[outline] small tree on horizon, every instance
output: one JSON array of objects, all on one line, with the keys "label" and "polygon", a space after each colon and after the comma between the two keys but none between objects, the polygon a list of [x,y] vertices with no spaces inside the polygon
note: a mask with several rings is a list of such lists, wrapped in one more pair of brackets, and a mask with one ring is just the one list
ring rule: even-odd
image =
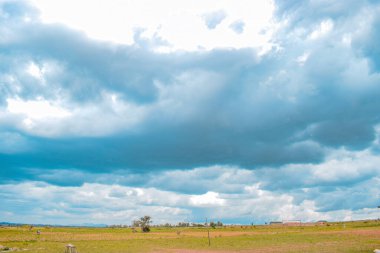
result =
[{"label": "small tree on horizon", "polygon": [[151,217],[146,215],[146,216],[141,217],[139,221],[138,221],[141,228],[142,232],[150,232],[150,223],[152,223]]},{"label": "small tree on horizon", "polygon": [[139,227],[140,225],[140,221],[138,220],[134,220],[132,223],[132,227]]}]

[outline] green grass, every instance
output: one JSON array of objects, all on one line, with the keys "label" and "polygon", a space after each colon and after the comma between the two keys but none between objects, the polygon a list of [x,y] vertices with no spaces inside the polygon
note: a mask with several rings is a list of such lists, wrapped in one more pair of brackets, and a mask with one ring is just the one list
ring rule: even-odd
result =
[{"label": "green grass", "polygon": [[[105,252],[110,253],[133,252],[179,252],[184,249],[191,249],[195,251],[200,251],[204,250],[211,251],[275,252],[372,252],[376,248],[380,248],[380,221],[358,221],[360,222],[329,223],[329,225],[292,227],[282,226],[239,226],[210,229],[211,246],[208,245],[207,228],[152,228],[151,233],[134,233],[128,228],[65,228],[61,227],[35,228],[31,231],[26,227],[8,227],[0,228],[0,244],[9,247],[15,247],[28,250],[25,252],[43,252],[50,253],[64,252],[65,244],[72,243],[77,247],[79,253],[98,253]],[[37,229],[41,230],[41,235],[36,234]],[[181,231],[179,236],[176,231]]]}]

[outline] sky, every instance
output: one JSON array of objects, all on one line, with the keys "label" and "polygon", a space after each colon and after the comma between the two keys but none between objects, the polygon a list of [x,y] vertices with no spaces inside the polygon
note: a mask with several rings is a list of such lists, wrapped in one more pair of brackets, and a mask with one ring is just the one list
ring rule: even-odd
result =
[{"label": "sky", "polygon": [[261,224],[271,221],[292,220],[313,221],[324,220],[335,221],[380,218],[380,192],[380,2],[375,0],[238,0],[208,0],[196,1],[174,0],[72,0],[62,1],[40,0],[0,0],[0,221],[25,223],[74,224],[127,224],[144,215],[150,215],[155,224],[217,220],[230,224]]}]

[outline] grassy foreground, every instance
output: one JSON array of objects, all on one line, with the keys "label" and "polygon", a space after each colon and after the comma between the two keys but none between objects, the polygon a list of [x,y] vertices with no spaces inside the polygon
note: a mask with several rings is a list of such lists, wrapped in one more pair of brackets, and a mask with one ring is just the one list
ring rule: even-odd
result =
[{"label": "grassy foreground", "polygon": [[[57,227],[35,228],[30,231],[28,227],[0,227],[0,245],[15,248],[21,251],[29,252],[64,253],[66,244],[71,243],[75,245],[79,253],[95,253],[152,252],[260,252],[372,252],[376,248],[380,248],[380,221],[356,221],[358,222],[332,223],[321,225],[298,226],[292,227],[279,225],[275,226],[239,226],[210,229],[211,246],[208,245],[207,228],[152,228],[151,233],[134,233],[128,228],[67,228]],[[40,235],[35,234],[37,229],[41,231]]]}]

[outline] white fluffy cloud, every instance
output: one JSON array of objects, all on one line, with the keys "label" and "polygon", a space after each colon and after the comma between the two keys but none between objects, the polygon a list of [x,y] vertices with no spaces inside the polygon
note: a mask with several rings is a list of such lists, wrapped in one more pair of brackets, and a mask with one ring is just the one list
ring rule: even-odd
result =
[{"label": "white fluffy cloud", "polygon": [[[4,207],[1,213],[11,221],[18,222],[52,223],[57,222],[64,224],[100,223],[107,224],[128,224],[142,215],[151,215],[156,223],[187,221],[201,221],[205,217],[215,220],[221,220],[228,223],[237,219],[244,223],[250,222],[261,223],[273,220],[291,220],[314,221],[322,219],[327,220],[347,220],[363,218],[377,218],[380,213],[375,207],[369,208],[364,207],[353,210],[348,207],[329,211],[320,211],[318,200],[310,199],[305,195],[302,201],[297,201],[294,193],[282,193],[278,191],[265,190],[257,183],[250,185],[241,185],[245,189],[239,193],[226,193],[208,192],[204,194],[183,194],[176,192],[165,191],[150,187],[134,187],[89,183],[76,187],[63,187],[50,185],[43,183],[30,182],[7,185],[1,185],[0,189]],[[351,194],[356,191],[360,191],[362,187],[355,187],[344,190],[344,194]],[[332,190],[329,194],[330,199],[338,196]],[[379,179],[376,184],[372,181],[372,187],[379,187]],[[340,201],[344,201],[345,196],[339,196]],[[23,206],[22,211],[19,210],[21,202]]]},{"label": "white fluffy cloud", "polygon": [[[138,1],[130,0],[126,1],[114,0],[105,2],[97,1],[74,1],[54,2],[46,0],[33,0],[33,2],[41,11],[42,21],[49,23],[58,22],[84,31],[93,38],[127,44],[134,44],[134,33],[136,29],[143,29],[142,36],[146,38],[159,38],[166,43],[155,48],[159,51],[186,50],[195,50],[204,49],[208,50],[219,47],[237,48],[252,47],[262,47],[266,48],[271,36],[271,26],[274,4],[272,0],[258,1],[252,1],[246,0],[237,2],[230,0],[216,1],[212,0],[202,1],[180,1],[172,0],[158,1],[148,0]],[[235,33],[228,28],[237,20],[244,23],[245,29],[237,28],[241,32]],[[86,13],[85,18],[82,13]]]},{"label": "white fluffy cloud", "polygon": [[[60,186],[34,181],[0,185],[0,191],[3,198],[3,214],[14,214],[13,221],[53,222],[54,220],[64,224],[84,222],[114,224],[128,224],[133,220],[144,214],[151,215],[156,223],[187,221],[202,221],[203,217],[227,222],[262,223],[274,220],[300,220],[304,221],[329,220],[347,220],[378,217],[380,212],[377,208],[380,184],[379,158],[366,151],[360,153],[342,150],[334,150],[326,162],[316,165],[289,165],[278,168],[265,168],[253,171],[230,166],[218,166],[199,168],[188,170],[177,170],[143,174],[136,174],[126,171],[120,171],[111,175],[103,174],[82,173],[69,170],[65,172],[61,170],[53,171],[39,171],[37,180],[56,182],[60,179],[75,175],[77,179],[85,178],[87,183],[76,186]],[[17,203],[24,203],[23,213],[19,212]]]}]

